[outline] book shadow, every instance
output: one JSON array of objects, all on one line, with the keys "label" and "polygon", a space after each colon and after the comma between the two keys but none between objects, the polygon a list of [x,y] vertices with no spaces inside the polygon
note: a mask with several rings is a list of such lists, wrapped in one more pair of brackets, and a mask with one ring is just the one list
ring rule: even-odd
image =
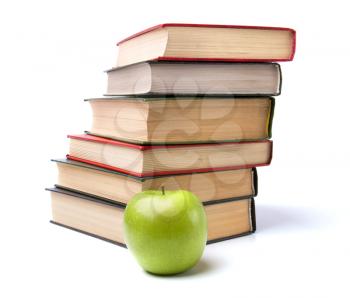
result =
[{"label": "book shadow", "polygon": [[325,226],[329,225],[329,218],[323,214],[318,210],[314,208],[309,208],[305,206],[281,206],[261,205],[257,205],[256,208],[256,213],[257,231],[262,232],[273,229],[279,230],[284,229],[291,229],[295,230],[302,229],[304,230],[310,228]]},{"label": "book shadow", "polygon": [[[319,209],[306,206],[292,206],[270,205],[257,205],[256,209],[257,233],[273,230],[283,232],[287,230],[294,231],[303,230],[301,231],[309,230],[310,233],[314,229],[318,229],[324,226],[329,226],[331,222],[330,218],[323,212]],[[162,278],[181,278],[199,275],[214,271],[225,266],[225,262],[217,258],[208,257],[204,256],[198,263],[196,266],[185,272],[174,275],[155,275],[149,272],[152,276]],[[248,236],[247,240],[249,239],[254,240],[254,237]],[[217,243],[218,246],[221,243]],[[241,238],[236,238],[237,240]]]}]

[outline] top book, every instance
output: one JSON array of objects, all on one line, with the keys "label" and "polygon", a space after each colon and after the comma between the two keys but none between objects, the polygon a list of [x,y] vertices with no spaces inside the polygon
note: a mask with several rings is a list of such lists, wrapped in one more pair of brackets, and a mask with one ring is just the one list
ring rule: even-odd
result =
[{"label": "top book", "polygon": [[163,60],[170,61],[211,61],[246,62],[267,62],[290,61],[293,59],[295,51],[296,32],[291,28],[247,26],[225,25],[189,24],[167,23],[155,26],[135,34],[123,40],[118,43],[119,51],[117,65],[119,67],[143,61],[155,60],[159,61]]}]

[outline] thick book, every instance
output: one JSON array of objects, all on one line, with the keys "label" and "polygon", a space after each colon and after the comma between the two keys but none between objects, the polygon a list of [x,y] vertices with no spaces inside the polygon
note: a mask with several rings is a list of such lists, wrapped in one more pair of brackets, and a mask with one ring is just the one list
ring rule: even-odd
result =
[{"label": "thick book", "polygon": [[188,96],[230,96],[234,95],[249,96],[270,96],[279,95],[281,91],[281,73],[280,66],[275,63],[246,63],[192,62],[163,62],[143,62],[123,67],[114,68],[107,71],[108,80],[107,95],[143,95],[154,96],[165,95]]},{"label": "thick book", "polygon": [[73,190],[85,194],[89,194],[98,198],[116,201],[125,206],[131,198],[138,193],[147,190],[164,188],[170,190],[185,189],[194,193],[202,201],[204,205],[234,198],[244,198],[256,196],[258,191],[257,174],[256,168],[200,173],[171,175],[141,178],[124,174],[120,172],[107,169],[76,161],[64,159],[52,160],[57,164],[58,172],[57,187]]},{"label": "thick book", "polygon": [[271,138],[271,132],[274,109],[274,97],[234,97],[226,98],[218,97],[214,98],[178,97],[106,97],[100,98],[86,99],[92,109],[93,117],[92,126],[89,133],[100,136],[140,144],[170,144],[193,143],[203,143],[228,141],[247,141],[267,139]]},{"label": "thick book", "polygon": [[272,141],[266,140],[250,142],[234,142],[203,144],[171,145],[138,145],[90,135],[69,135],[70,143],[68,159],[74,160],[87,163],[139,177],[170,175],[179,174],[241,169],[267,165],[270,164],[272,157]]},{"label": "thick book", "polygon": [[[51,222],[113,243],[125,246],[123,231],[123,215],[125,207],[113,201],[98,199],[94,197],[58,188],[50,188],[51,195],[52,211],[52,220]],[[255,222],[254,198],[226,201],[219,203],[204,206],[207,217],[208,225],[208,243],[225,240],[240,236],[246,235],[254,232],[256,227]]]},{"label": "thick book", "polygon": [[296,38],[296,34],[294,30],[289,28],[275,27],[225,25],[191,24],[167,23],[155,26],[133,35],[123,40],[118,43],[119,48],[117,65],[122,66],[148,60],[154,60],[209,61],[239,61],[243,62],[262,61],[268,62],[279,61],[289,61],[293,59],[295,51]]}]

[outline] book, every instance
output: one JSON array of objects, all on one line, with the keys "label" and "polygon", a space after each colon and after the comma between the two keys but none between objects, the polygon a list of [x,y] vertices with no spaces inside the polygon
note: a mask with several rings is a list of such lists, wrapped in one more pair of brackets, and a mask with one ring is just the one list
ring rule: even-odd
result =
[{"label": "book", "polygon": [[87,99],[92,109],[93,117],[92,126],[89,133],[100,136],[133,143],[148,144],[158,144],[202,143],[226,141],[242,141],[267,139],[271,137],[271,132],[274,108],[274,97],[219,98],[159,97],[107,97]]},{"label": "book", "polygon": [[277,61],[289,61],[294,58],[296,34],[294,30],[288,28],[274,27],[243,26],[225,25],[185,24],[169,23],[155,26],[133,35],[123,40],[118,43],[119,48],[117,65],[122,66],[148,60],[172,60],[191,61],[195,60],[199,61],[203,60],[224,61],[242,61],[246,62],[257,61],[264,61],[268,62]]},{"label": "book", "polygon": [[281,90],[281,75],[280,66],[275,63],[228,63],[210,62],[166,62],[143,62],[124,67],[114,68],[107,71],[108,80],[107,95],[143,95],[154,96],[168,94],[180,96],[221,96],[244,95],[258,96],[263,95],[268,96],[279,95]]},{"label": "book", "polygon": [[126,205],[133,196],[143,191],[153,189],[160,189],[162,186],[169,190],[185,189],[194,193],[205,204],[236,198],[243,198],[256,196],[258,191],[257,178],[257,172],[255,168],[201,173],[171,175],[141,178],[124,174],[120,172],[107,169],[76,161],[64,159],[52,160],[57,164],[58,172],[58,179],[57,186],[63,188],[90,195],[100,198],[119,202],[121,204]]},{"label": "book", "polygon": [[249,142],[234,142],[203,144],[173,145],[138,145],[90,135],[69,135],[70,141],[69,153],[66,158],[87,163],[139,177],[156,176],[175,174],[218,171],[223,170],[231,170],[256,167],[270,164],[272,156],[272,142],[268,140]]},{"label": "book", "polygon": [[[52,222],[57,224],[120,245],[125,246],[123,231],[123,213],[125,207],[115,202],[107,200],[103,200],[90,196],[58,188],[50,188],[51,195],[52,213]],[[249,234],[255,231],[255,222],[254,201],[253,197],[248,199],[234,200],[204,206],[207,217],[208,225],[208,243],[220,241]]]}]

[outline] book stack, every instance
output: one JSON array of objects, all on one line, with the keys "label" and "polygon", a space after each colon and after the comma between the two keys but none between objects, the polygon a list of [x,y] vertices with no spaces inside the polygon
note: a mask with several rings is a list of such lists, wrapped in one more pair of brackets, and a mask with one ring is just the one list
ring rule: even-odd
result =
[{"label": "book stack", "polygon": [[256,167],[269,165],[272,157],[271,129],[275,102],[273,96],[279,95],[281,90],[281,70],[276,61],[287,61],[293,59],[295,48],[295,31],[285,28],[183,24],[163,24],[138,33],[120,42],[117,66],[107,71],[108,87],[106,96],[85,100],[92,107],[93,115],[92,128],[83,135],[69,135],[70,147],[66,158],[52,160],[58,165],[58,183],[51,189],[53,223],[124,246],[123,231],[123,210],[130,199],[139,192],[150,189],[183,189],[193,192],[202,200],[208,218],[208,243],[249,234],[255,231],[254,198],[257,194],[257,174]]}]

